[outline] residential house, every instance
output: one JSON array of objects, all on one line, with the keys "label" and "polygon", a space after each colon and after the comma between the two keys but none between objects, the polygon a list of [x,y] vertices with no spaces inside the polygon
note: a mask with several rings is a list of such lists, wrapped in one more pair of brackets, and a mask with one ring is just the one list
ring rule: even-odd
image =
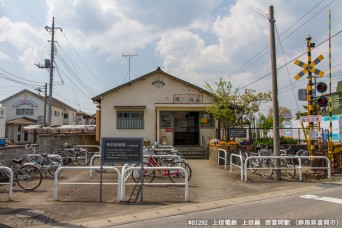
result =
[{"label": "residential house", "polygon": [[[44,125],[44,106],[46,106],[46,121],[48,114],[48,99],[34,92],[25,89],[1,101],[0,102],[1,106],[6,108],[6,129],[5,136],[15,143],[24,143],[32,141],[29,134],[23,130],[24,126],[37,124],[38,125]],[[51,125],[72,125],[76,124],[76,110],[70,106],[54,98],[52,100],[52,112]]]}]

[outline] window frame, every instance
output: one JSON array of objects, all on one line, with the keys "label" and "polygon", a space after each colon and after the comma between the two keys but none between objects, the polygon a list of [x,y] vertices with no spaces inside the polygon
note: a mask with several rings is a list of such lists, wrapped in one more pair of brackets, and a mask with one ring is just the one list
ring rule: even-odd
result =
[{"label": "window frame", "polygon": [[[116,129],[144,129],[144,111],[116,111]],[[134,116],[137,115],[137,117]]]}]

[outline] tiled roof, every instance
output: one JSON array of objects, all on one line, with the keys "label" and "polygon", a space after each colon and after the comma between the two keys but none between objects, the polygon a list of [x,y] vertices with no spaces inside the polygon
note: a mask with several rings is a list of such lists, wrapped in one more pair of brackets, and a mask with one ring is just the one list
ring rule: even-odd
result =
[{"label": "tiled roof", "polygon": [[27,125],[36,124],[37,122],[37,120],[32,119],[25,117],[19,117],[21,118],[14,119],[6,122],[6,124],[23,124]]}]

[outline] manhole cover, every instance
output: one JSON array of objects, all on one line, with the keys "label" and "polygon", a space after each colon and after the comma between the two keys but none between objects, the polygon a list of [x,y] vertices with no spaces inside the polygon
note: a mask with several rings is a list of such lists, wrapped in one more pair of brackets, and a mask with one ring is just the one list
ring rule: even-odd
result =
[{"label": "manhole cover", "polygon": [[17,212],[19,213],[17,215],[16,213],[16,217],[28,218],[40,216],[40,215],[44,214],[44,211],[40,210],[28,210],[24,211]]}]

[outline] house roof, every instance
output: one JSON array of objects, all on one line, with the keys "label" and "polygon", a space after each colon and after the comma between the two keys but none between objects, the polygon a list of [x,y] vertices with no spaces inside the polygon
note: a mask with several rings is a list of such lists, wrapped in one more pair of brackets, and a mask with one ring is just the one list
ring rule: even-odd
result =
[{"label": "house roof", "polygon": [[[44,100],[45,97],[41,95],[35,93],[26,89],[23,90],[1,101],[0,102],[1,104],[21,94],[27,92],[38,98],[42,100]],[[52,105],[57,106],[63,108],[67,108],[74,111],[78,111],[77,110],[61,101],[57,99],[53,98],[52,99]],[[47,99],[49,98],[47,95]]]},{"label": "house roof", "polygon": [[135,83],[145,79],[148,77],[157,73],[162,74],[180,82],[188,86],[190,86],[200,91],[209,95],[211,95],[212,94],[208,91],[202,88],[183,80],[169,74],[161,70],[159,66],[156,70],[146,74],[131,81],[114,88],[103,93],[97,96],[92,98],[92,100],[98,103],[101,103],[101,97],[102,97],[113,92],[125,87],[129,86]]},{"label": "house roof", "polygon": [[32,119],[27,117],[19,117],[21,118],[14,119],[6,122],[6,124],[25,124],[30,125],[34,124],[33,125],[37,123],[37,120]]}]

